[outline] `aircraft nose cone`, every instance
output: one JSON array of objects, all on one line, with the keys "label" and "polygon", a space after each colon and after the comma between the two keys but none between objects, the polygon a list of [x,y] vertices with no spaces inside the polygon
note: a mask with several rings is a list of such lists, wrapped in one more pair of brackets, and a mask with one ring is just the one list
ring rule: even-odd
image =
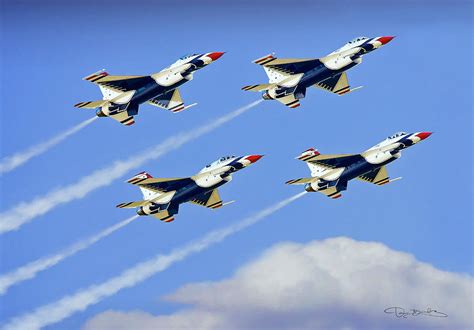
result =
[{"label": "aircraft nose cone", "polygon": [[249,162],[254,163],[256,162],[261,158],[264,156],[262,155],[251,155],[249,156],[248,156],[244,159],[251,161]]},{"label": "aircraft nose cone", "polygon": [[378,40],[379,41],[384,45],[391,41],[394,37],[395,36],[381,36],[383,37],[379,37]]},{"label": "aircraft nose cone", "polygon": [[433,132],[420,132],[422,133],[417,133],[416,136],[420,138],[422,140],[423,140],[429,137],[432,133]]},{"label": "aircraft nose cone", "polygon": [[214,61],[218,59],[225,53],[223,52],[213,52],[206,55],[207,56],[209,57]]}]

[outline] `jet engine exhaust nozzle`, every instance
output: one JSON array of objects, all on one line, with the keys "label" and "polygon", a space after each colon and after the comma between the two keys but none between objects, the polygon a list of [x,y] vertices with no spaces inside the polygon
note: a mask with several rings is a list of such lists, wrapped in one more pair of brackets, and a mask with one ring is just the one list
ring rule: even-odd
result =
[{"label": "jet engine exhaust nozzle", "polygon": [[96,113],[97,117],[106,117],[105,113],[101,110],[103,109],[98,109]]},{"label": "jet engine exhaust nozzle", "polygon": [[266,92],[262,94],[262,98],[265,100],[271,100],[274,98],[270,96],[268,92]]},{"label": "jet engine exhaust nozzle", "polygon": [[313,189],[310,183],[307,183],[304,188],[306,192],[315,192],[317,191]]},{"label": "jet engine exhaust nozzle", "polygon": [[141,208],[138,208],[136,214],[137,212],[137,215],[141,216],[145,216],[146,214],[143,209],[143,207],[139,207]]}]

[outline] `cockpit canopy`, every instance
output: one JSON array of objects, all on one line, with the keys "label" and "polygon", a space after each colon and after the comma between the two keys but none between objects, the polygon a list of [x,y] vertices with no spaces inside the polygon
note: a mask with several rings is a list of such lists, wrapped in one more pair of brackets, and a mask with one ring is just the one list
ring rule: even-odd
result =
[{"label": "cockpit canopy", "polygon": [[351,49],[362,44],[363,43],[367,40],[369,40],[369,38],[365,37],[357,37],[347,43],[342,47],[338,49],[332,53],[330,54],[341,52],[346,50]]},{"label": "cockpit canopy", "polygon": [[388,137],[387,139],[394,139],[407,134],[406,132],[398,132]]},{"label": "cockpit canopy", "polygon": [[216,167],[221,166],[224,164],[228,163],[231,160],[236,158],[236,156],[224,156],[215,161],[210,164],[206,165],[201,171],[202,172],[204,172]]},{"label": "cockpit canopy", "polygon": [[198,55],[199,54],[187,54],[183,56],[178,59],[182,61],[187,59]]},{"label": "cockpit canopy", "polygon": [[168,67],[163,70],[163,71],[167,69],[176,67],[183,64],[187,63],[189,59],[190,59],[199,55],[200,54],[189,54],[182,56],[175,62]]},{"label": "cockpit canopy", "polygon": [[358,37],[348,42],[348,44],[356,44],[362,42],[360,41],[365,41],[369,39],[370,38],[365,37],[361,36],[363,37]]}]

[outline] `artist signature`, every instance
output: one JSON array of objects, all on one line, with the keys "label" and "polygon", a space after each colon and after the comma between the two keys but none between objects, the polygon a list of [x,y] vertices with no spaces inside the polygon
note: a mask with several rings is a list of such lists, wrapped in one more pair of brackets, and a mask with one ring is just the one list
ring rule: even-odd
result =
[{"label": "artist signature", "polygon": [[398,307],[389,307],[384,310],[385,313],[390,314],[394,314],[396,317],[401,318],[406,318],[409,316],[417,316],[421,315],[433,317],[437,317],[444,318],[449,316],[445,313],[441,312],[434,309],[428,308],[425,310],[421,310],[413,309],[405,310],[404,308]]}]

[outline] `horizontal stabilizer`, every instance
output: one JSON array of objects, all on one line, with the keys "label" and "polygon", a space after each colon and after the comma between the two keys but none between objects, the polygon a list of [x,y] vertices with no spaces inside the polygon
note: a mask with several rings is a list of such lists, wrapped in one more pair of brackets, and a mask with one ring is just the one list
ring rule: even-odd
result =
[{"label": "horizontal stabilizer", "polygon": [[286,184],[295,185],[300,185],[310,183],[319,179],[316,177],[312,177],[308,178],[302,178],[290,180],[286,182]]},{"label": "horizontal stabilizer", "polygon": [[241,88],[242,90],[246,91],[250,91],[257,92],[267,90],[272,88],[276,86],[275,84],[257,84],[255,85],[248,85]]},{"label": "horizontal stabilizer", "polygon": [[170,222],[174,221],[174,214],[170,214],[168,210],[164,210],[157,213],[153,214],[153,216],[164,222]]},{"label": "horizontal stabilizer", "polygon": [[143,206],[150,202],[151,201],[144,200],[140,201],[130,202],[121,203],[115,206],[118,208],[134,208],[138,207]]},{"label": "horizontal stabilizer", "polygon": [[74,107],[79,108],[94,109],[100,107],[110,102],[107,100],[99,100],[97,101],[81,102],[74,105]]},{"label": "horizontal stabilizer", "polygon": [[334,199],[338,199],[338,198],[342,197],[342,195],[337,187],[330,187],[327,189],[323,189],[325,190],[317,191],[325,195],[330,198]]},{"label": "horizontal stabilizer", "polygon": [[295,108],[300,106],[300,102],[299,101],[295,96],[294,94],[290,94],[283,97],[276,98],[276,100],[280,102],[286,106],[290,108]]}]

